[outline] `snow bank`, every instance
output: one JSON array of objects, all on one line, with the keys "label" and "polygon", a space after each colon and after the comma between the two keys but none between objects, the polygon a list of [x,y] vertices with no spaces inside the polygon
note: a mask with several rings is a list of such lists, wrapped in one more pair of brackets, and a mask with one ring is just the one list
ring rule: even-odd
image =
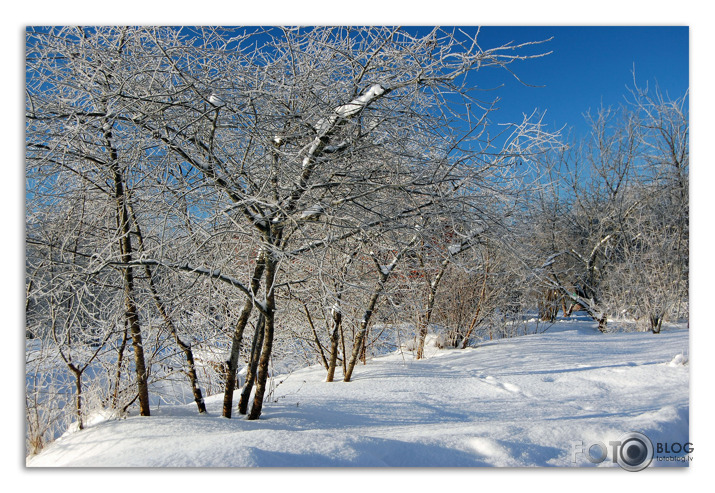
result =
[{"label": "snow bank", "polygon": [[[240,417],[229,420],[220,417],[222,395],[207,398],[208,416],[197,416],[194,405],[163,407],[152,416],[103,421],[57,440],[38,455],[27,460],[27,466],[174,467],[333,466],[481,466],[514,467],[534,466],[595,467],[576,446],[610,442],[631,431],[644,433],[654,442],[689,443],[689,366],[676,356],[688,354],[688,330],[670,330],[658,335],[647,333],[600,334],[592,323],[562,321],[545,333],[485,343],[478,348],[434,350],[424,360],[415,360],[412,353],[398,351],[356,367],[352,382],[325,383],[325,370],[314,366],[277,378],[259,421],[248,421]],[[653,461],[653,466],[688,465],[684,462]],[[599,467],[617,467],[609,456]]]}]

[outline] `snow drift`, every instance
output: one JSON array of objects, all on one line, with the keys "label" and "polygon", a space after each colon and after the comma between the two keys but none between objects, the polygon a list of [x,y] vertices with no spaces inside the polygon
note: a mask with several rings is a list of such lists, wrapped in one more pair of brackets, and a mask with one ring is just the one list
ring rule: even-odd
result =
[{"label": "snow drift", "polygon": [[[207,398],[208,416],[198,416],[193,405],[152,409],[153,416],[104,421],[58,439],[37,456],[27,459],[27,466],[176,467],[329,466],[486,466],[509,467],[540,466],[594,466],[575,444],[608,443],[627,432],[639,431],[655,442],[684,443],[689,442],[689,399],[688,330],[673,328],[661,334],[639,333],[600,334],[591,321],[563,320],[545,333],[484,343],[480,347],[463,350],[429,348],[426,359],[416,360],[411,352],[400,351],[374,359],[356,369],[352,382],[326,383],[323,367],[311,367],[275,378],[260,421],[220,418],[222,395]],[[688,465],[684,453],[677,461],[656,457],[652,466]],[[599,466],[616,467],[610,454]]]}]

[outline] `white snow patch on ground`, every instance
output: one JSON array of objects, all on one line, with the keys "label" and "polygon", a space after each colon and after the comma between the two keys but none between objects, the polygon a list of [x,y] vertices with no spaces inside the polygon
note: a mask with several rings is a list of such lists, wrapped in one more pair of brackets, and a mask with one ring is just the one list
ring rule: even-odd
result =
[{"label": "white snow patch on ground", "polygon": [[[325,369],[313,366],[276,378],[273,394],[266,400],[260,421],[220,418],[222,395],[207,398],[208,416],[198,416],[193,405],[160,408],[150,417],[137,416],[94,423],[81,432],[67,434],[27,461],[27,466],[174,467],[328,466],[482,466],[513,467],[536,466],[595,466],[582,454],[574,453],[575,444],[608,443],[631,431],[642,432],[655,442],[689,442],[689,365],[682,362],[688,351],[688,330],[674,328],[657,335],[646,333],[599,334],[593,323],[564,320],[542,334],[489,342],[467,350],[437,349],[430,343],[426,359],[415,360],[412,352],[399,351],[356,367],[352,382],[325,383]],[[653,466],[687,465],[687,462],[653,461]],[[609,455],[601,467],[616,467]]]}]

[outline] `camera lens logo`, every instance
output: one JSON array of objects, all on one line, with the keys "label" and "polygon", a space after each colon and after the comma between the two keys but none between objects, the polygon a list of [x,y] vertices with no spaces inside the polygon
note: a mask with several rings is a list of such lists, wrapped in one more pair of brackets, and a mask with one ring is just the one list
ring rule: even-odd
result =
[{"label": "camera lens logo", "polygon": [[649,466],[653,459],[654,455],[654,451],[652,443],[648,437],[641,433],[635,432],[630,432],[621,436],[619,440],[620,443],[617,452],[616,462],[625,470],[634,472],[642,470]]}]

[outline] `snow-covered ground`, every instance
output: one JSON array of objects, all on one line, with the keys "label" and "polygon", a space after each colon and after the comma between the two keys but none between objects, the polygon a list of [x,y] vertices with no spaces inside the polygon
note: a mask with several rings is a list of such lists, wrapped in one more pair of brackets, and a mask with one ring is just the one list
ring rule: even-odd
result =
[{"label": "snow-covered ground", "polygon": [[[490,342],[465,350],[429,348],[426,360],[415,360],[412,353],[404,351],[378,357],[356,368],[352,382],[326,383],[323,367],[309,367],[277,378],[259,421],[248,421],[241,417],[229,420],[220,417],[222,395],[207,398],[208,416],[198,416],[193,405],[155,408],[152,416],[100,421],[80,432],[68,433],[25,462],[29,466],[241,467],[253,466],[485,466],[512,467],[547,466],[594,466],[581,451],[599,442],[608,446],[608,456],[599,466],[615,468],[609,443],[629,432],[642,432],[655,444],[686,444],[689,440],[689,398],[688,329],[669,327],[662,333],[599,333],[592,322],[576,318],[560,321],[544,333]],[[652,466],[688,465],[684,453],[656,454]],[[667,455],[681,457],[680,461],[658,460]]]}]

